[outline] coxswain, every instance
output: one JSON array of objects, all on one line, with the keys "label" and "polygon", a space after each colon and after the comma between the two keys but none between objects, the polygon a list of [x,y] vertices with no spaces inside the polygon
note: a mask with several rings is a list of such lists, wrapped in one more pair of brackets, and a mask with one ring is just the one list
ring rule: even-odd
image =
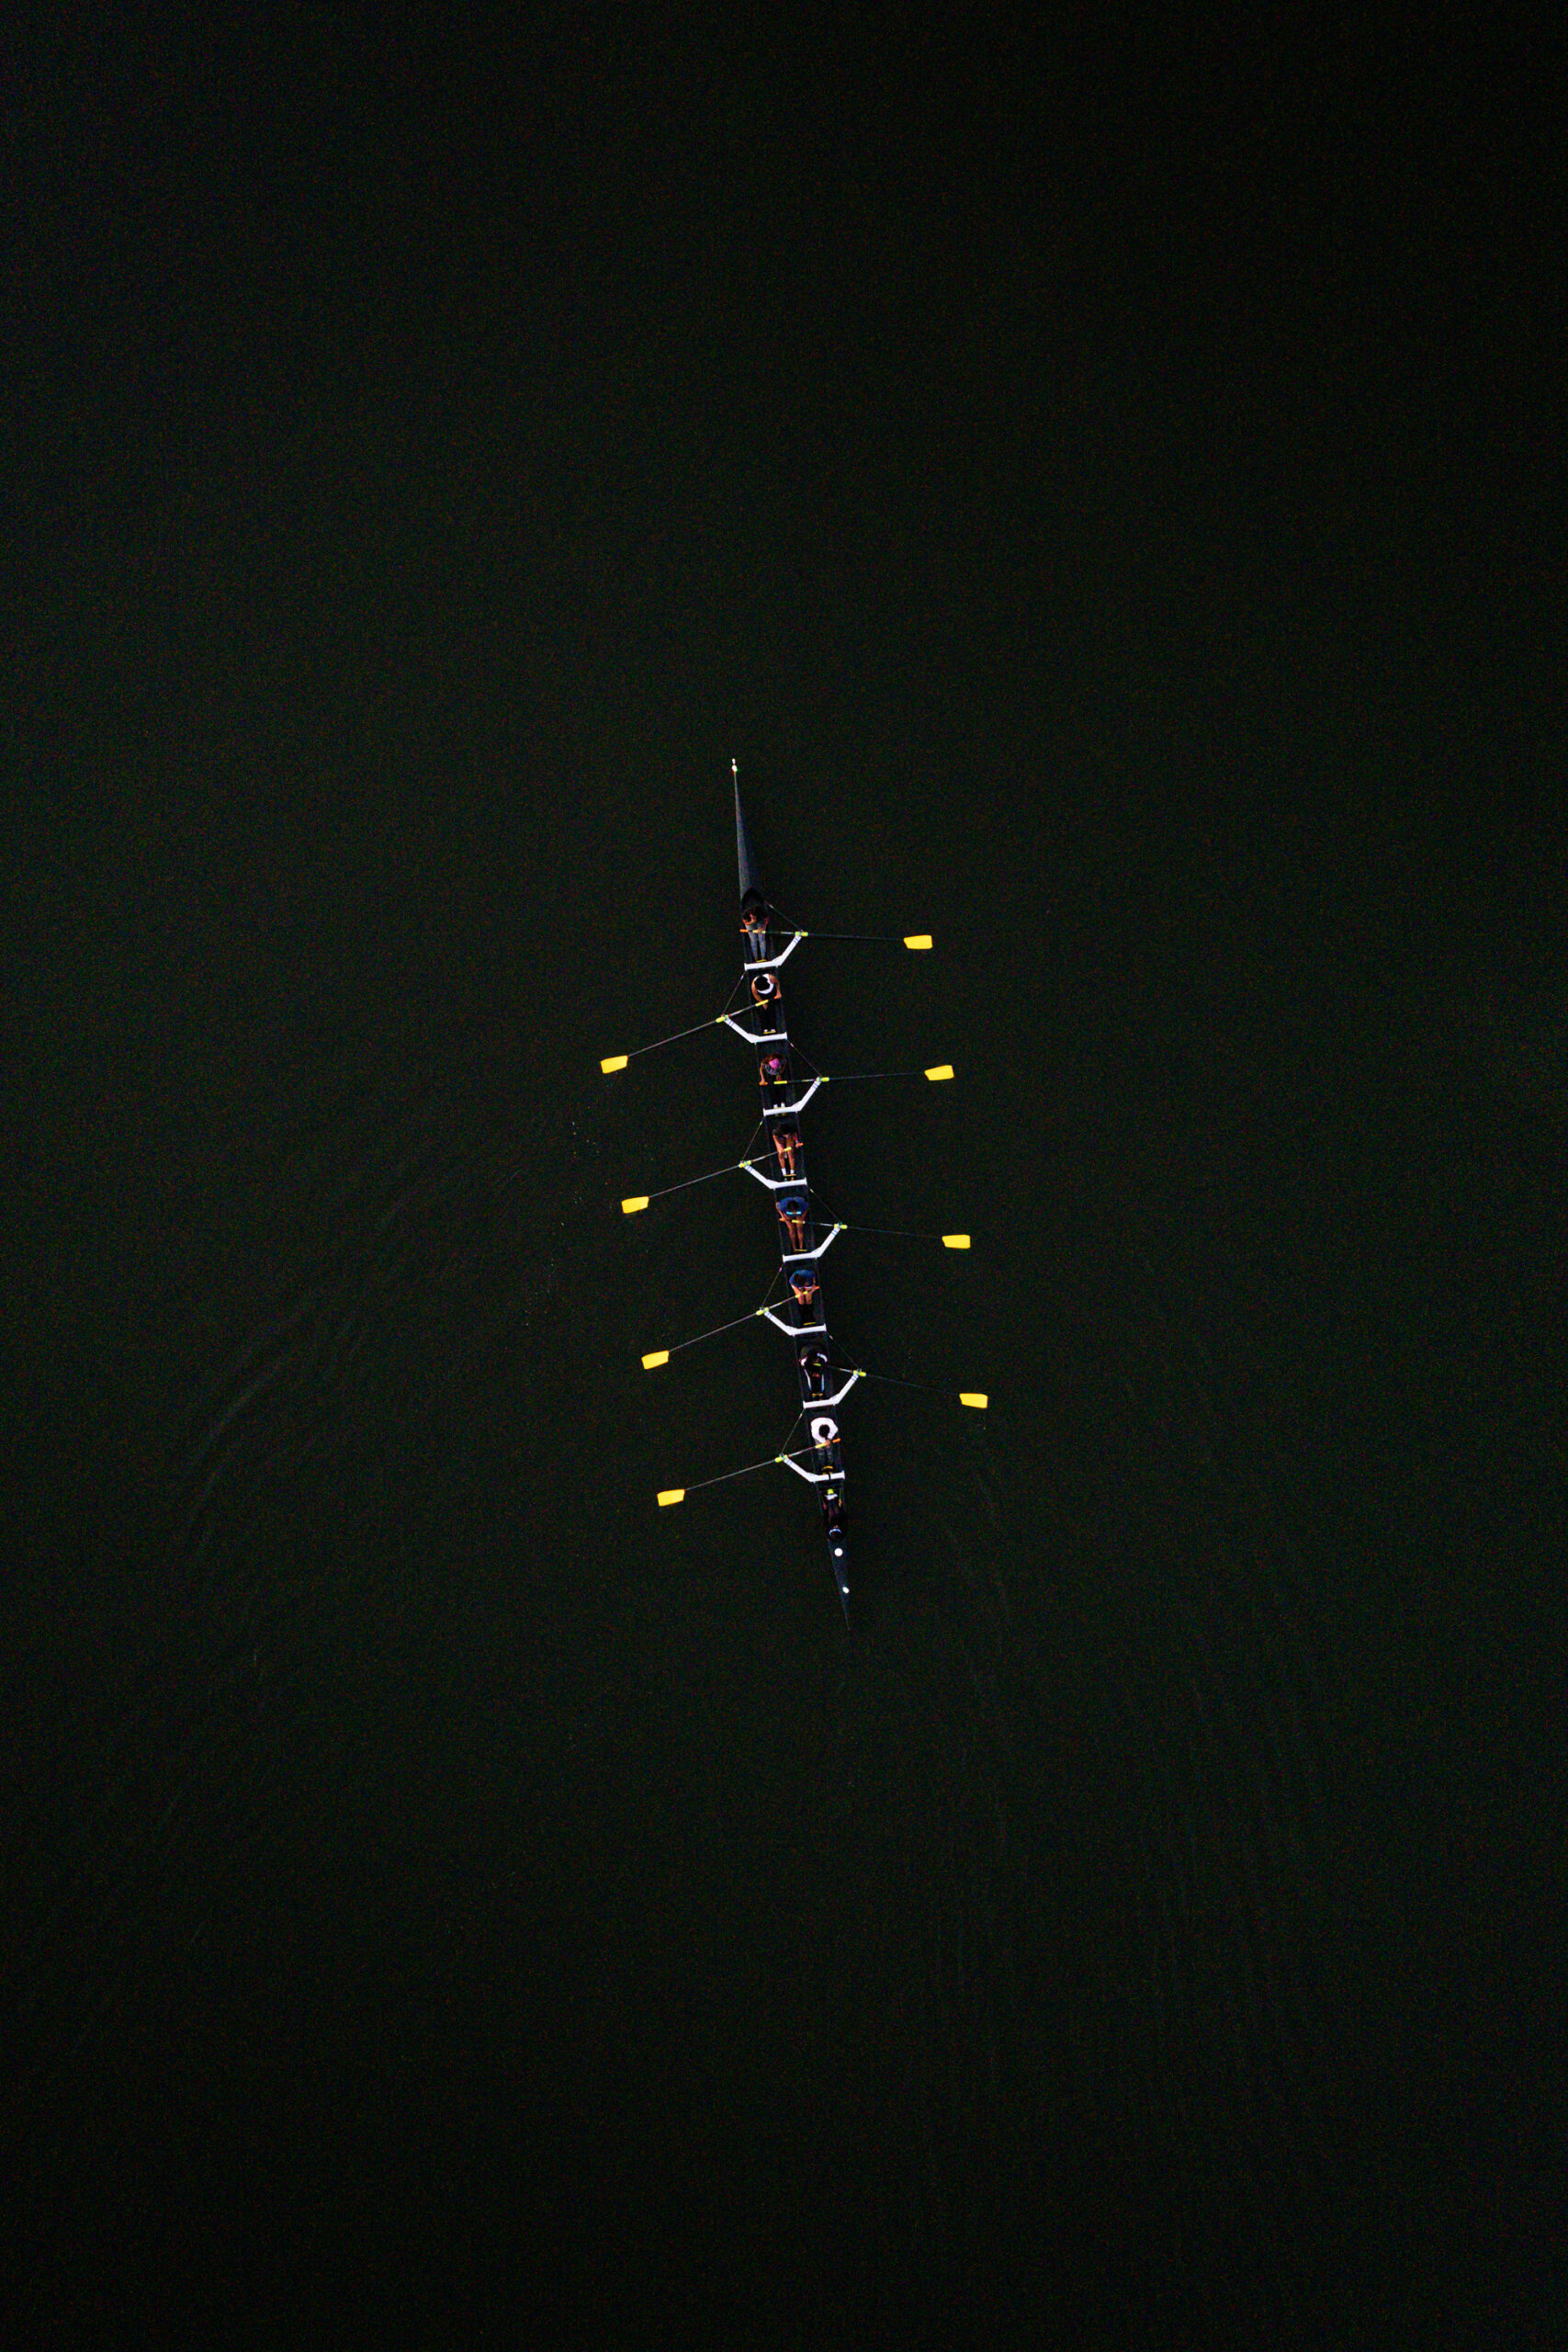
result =
[{"label": "coxswain", "polygon": [[798,1352],[798,1362],[808,1394],[815,1396],[825,1396],[825,1382],[829,1361],[828,1350],[818,1343],[802,1348]]},{"label": "coxswain", "polygon": [[753,893],[749,893],[742,909],[741,924],[749,956],[753,961],[764,959],[767,943],[767,912],[764,903]]},{"label": "coxswain", "polygon": [[777,978],[770,969],[757,974],[750,982],[750,991],[753,1001],[760,1009],[776,1008],[781,1001],[782,992]]},{"label": "coxswain", "polygon": [[831,1487],[823,1492],[822,1506],[825,1529],[830,1539],[841,1541],[844,1532],[844,1508],[842,1497]]},{"label": "coxswain", "polygon": [[807,1267],[791,1270],[789,1279],[793,1295],[803,1320],[812,1317],[818,1296],[818,1284],[814,1270]]},{"label": "coxswain", "polygon": [[774,1129],[772,1140],[776,1159],[784,1177],[794,1180],[796,1172],[795,1166],[796,1154],[801,1150],[801,1139],[797,1132],[791,1128]]},{"label": "coxswain", "polygon": [[809,1212],[808,1200],[803,1195],[787,1195],[778,1203],[779,1219],[786,1233],[791,1250],[796,1251],[805,1250],[805,1229]]},{"label": "coxswain", "polygon": [[760,1081],[764,1088],[771,1086],[784,1087],[789,1083],[789,1069],[786,1057],[780,1054],[773,1054],[760,1059],[759,1069]]}]

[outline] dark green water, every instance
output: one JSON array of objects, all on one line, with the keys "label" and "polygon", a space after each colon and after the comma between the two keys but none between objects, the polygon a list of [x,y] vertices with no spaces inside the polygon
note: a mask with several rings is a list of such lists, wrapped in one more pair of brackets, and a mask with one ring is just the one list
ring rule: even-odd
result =
[{"label": "dark green water", "polygon": [[[562,64],[560,109],[308,36],[299,141],[241,111],[240,156],[126,73],[85,191],[36,158],[39,307],[11,540],[10,803],[15,1560],[6,1659],[17,2327],[28,2341],[1382,2344],[1556,2340],[1563,2081],[1550,2029],[1561,1913],[1562,1012],[1557,677],[1529,253],[1480,293],[1447,214],[1396,266],[1365,224],[1354,270],[1303,197],[1283,274],[1170,164],[1141,195],[1084,164],[1066,229],[987,141],[1006,76],[942,108],[888,99],[881,162],[855,164],[849,96],[817,146],[722,131],[705,164],[662,133],[655,66]],[[637,1355],[754,1306],[776,1261],[768,1204],[740,1176],[622,1218],[618,1200],[739,1157],[755,1113],[747,1054],[718,1030],[604,1081],[597,1060],[716,1012],[735,978],[731,755],[773,897],[809,928],[933,931],[931,958],[808,943],[788,967],[795,1033],[826,1069],[954,1061],[952,1088],[829,1092],[811,1108],[812,1173],[836,1217],[974,1232],[968,1258],[845,1237],[824,1272],[851,1360],[992,1394],[984,1427],[919,1394],[861,1387],[844,1408],[860,1609],[845,1634],[809,1497],[781,1470],[658,1512],[653,1493],[768,1453],[794,1409],[784,1341],[759,1326],[642,1374]],[[60,59],[28,83],[31,136],[97,119]],[[194,229],[122,251],[150,186]],[[954,138],[964,200],[920,194]]]}]

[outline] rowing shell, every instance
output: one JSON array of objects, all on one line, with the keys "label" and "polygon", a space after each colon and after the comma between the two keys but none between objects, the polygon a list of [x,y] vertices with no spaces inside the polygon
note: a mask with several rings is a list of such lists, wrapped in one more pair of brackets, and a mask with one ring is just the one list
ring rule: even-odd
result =
[{"label": "rowing shell", "polygon": [[727,1023],[752,1046],[756,1057],[766,1149],[748,1171],[770,1193],[774,1206],[785,1293],[781,1309],[764,1308],[765,1317],[791,1340],[809,1446],[804,1462],[785,1453],[784,1464],[817,1489],[833,1573],[847,1616],[849,1597],[844,1471],[836,1408],[859,1375],[852,1371],[839,1388],[829,1390],[830,1346],[820,1264],[839,1228],[831,1226],[820,1240],[812,1211],[801,1118],[821,1081],[804,1082],[795,1074],[782,970],[801,935],[792,931],[779,953],[737,786],[734,793],[742,941],[742,987],[750,1002]]},{"label": "rowing shell", "polygon": [[[791,1342],[807,1442],[738,1469],[698,1479],[694,1487],[712,1487],[778,1463],[816,1488],[836,1584],[847,1622],[849,1614],[844,1465],[836,1409],[857,1380],[892,1378],[863,1368],[833,1367],[820,1268],[839,1233],[864,1231],[967,1251],[971,1236],[816,1223],[800,1121],[820,1086],[841,1080],[951,1081],[953,1067],[943,1062],[919,1071],[894,1069],[801,1078],[791,1044],[783,969],[807,933],[783,924],[766,900],[736,784],[735,808],[743,961],[730,1005],[711,1018],[741,1037],[755,1058],[765,1148],[721,1169],[620,1200],[623,1215],[641,1215],[657,1200],[743,1170],[768,1193],[778,1238],[785,1297],[750,1311],[784,1333]],[[626,1070],[632,1059],[678,1043],[711,1025],[705,1021],[638,1047],[601,1057],[600,1069],[607,1078]],[[643,1368],[651,1373],[669,1365],[674,1354],[752,1319],[743,1315],[695,1335],[642,1353]],[[918,933],[889,939],[878,934],[835,933],[817,936],[926,952],[933,946],[931,933]],[[891,1385],[949,1396],[961,1406],[984,1412],[990,1400],[985,1392],[951,1391],[900,1377]],[[660,1509],[682,1504],[691,1487],[684,1484],[658,1490]]]}]

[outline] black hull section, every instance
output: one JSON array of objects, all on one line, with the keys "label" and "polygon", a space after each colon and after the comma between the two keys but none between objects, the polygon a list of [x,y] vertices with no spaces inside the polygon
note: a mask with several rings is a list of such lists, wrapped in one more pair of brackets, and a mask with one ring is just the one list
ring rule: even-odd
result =
[{"label": "black hull section", "polygon": [[743,906],[749,896],[761,899],[761,886],[755,854],[746,827],[738,785],[735,788],[735,813],[739,896]]}]

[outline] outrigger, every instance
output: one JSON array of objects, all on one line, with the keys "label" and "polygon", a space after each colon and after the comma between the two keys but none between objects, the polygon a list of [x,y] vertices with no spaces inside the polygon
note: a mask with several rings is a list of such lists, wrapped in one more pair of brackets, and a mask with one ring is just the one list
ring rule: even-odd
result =
[{"label": "outrigger", "polygon": [[[886,1377],[833,1363],[820,1270],[823,1258],[840,1233],[856,1230],[896,1231],[819,1222],[814,1212],[800,1119],[820,1087],[852,1078],[952,1080],[953,1065],[935,1064],[922,1072],[886,1071],[802,1077],[796,1071],[784,1002],[781,969],[810,933],[784,925],[763,892],[732,764],[743,958],[740,978],[728,1003],[715,1019],[635,1050],[641,1055],[716,1024],[730,1028],[756,1056],[761,1114],[752,1142],[761,1136],[764,1148],[708,1175],[622,1200],[623,1213],[638,1214],[654,1199],[739,1169],[754,1179],[773,1201],[784,1295],[774,1304],[773,1283],[761,1306],[711,1331],[642,1356],[645,1370],[665,1366],[673,1352],[760,1317],[790,1339],[799,1384],[801,1409],[781,1453],[742,1469],[659,1492],[660,1507],[679,1504],[690,1491],[780,1464],[816,1489],[839,1596],[847,1620],[850,1596],[843,1460],[837,1409],[859,1379]],[[932,948],[931,934],[908,933],[899,943],[875,935],[838,933],[817,937],[866,939],[922,953]],[[969,1234],[910,1234],[899,1238],[942,1240],[947,1249],[968,1250]],[[626,1069],[634,1054],[605,1057],[600,1066],[606,1076]],[[956,1399],[965,1407],[984,1411],[989,1400],[984,1393],[960,1391]],[[810,1443],[792,1450],[790,1440],[804,1420]]]}]

